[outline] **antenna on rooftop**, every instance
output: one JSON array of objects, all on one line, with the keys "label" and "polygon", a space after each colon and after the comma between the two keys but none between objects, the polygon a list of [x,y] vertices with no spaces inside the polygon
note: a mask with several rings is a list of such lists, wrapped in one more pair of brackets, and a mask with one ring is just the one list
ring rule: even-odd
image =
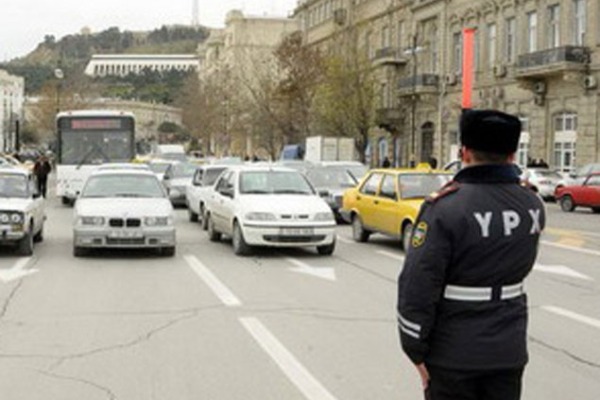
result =
[{"label": "antenna on rooftop", "polygon": [[192,25],[194,28],[198,28],[200,24],[199,17],[199,0],[193,0],[192,20]]}]

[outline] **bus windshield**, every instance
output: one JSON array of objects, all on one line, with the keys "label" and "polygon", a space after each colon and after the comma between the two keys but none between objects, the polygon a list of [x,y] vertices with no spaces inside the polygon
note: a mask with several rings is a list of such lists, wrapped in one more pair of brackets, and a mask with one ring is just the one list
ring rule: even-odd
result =
[{"label": "bus windshield", "polygon": [[104,163],[119,163],[132,161],[134,154],[134,124],[131,118],[122,117],[98,118],[63,117],[58,120],[59,138],[59,164],[66,165],[96,165]]}]

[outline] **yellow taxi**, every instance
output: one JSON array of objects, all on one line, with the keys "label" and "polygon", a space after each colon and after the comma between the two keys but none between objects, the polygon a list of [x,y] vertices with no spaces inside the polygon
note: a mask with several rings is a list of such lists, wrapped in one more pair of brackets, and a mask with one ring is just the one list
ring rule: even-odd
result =
[{"label": "yellow taxi", "polygon": [[421,206],[427,196],[438,190],[445,184],[452,179],[452,174],[445,171],[433,170],[422,166],[415,169],[376,169],[370,170],[357,187],[348,190],[344,193],[341,213],[345,220],[352,224],[354,240],[358,242],[366,242],[372,233],[381,233],[401,240],[402,247],[407,250],[413,227]]}]

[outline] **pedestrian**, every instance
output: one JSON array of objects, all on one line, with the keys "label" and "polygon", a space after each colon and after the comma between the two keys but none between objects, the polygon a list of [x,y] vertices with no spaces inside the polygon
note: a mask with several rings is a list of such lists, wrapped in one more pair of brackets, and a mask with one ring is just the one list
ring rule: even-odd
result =
[{"label": "pedestrian", "polygon": [[540,199],[529,187],[522,185],[512,165],[519,142],[521,123],[515,116],[492,110],[466,110],[460,120],[462,169],[451,182],[424,202],[414,227],[403,270],[398,281],[398,319],[402,348],[418,370],[428,400],[520,400],[522,375],[527,361],[527,301],[522,283],[533,267],[541,232],[545,224],[545,209]]},{"label": "pedestrian", "polygon": [[390,168],[391,164],[391,163],[388,157],[386,156],[382,162],[382,168]]},{"label": "pedestrian", "polygon": [[48,176],[52,169],[51,165],[47,157],[43,156],[40,156],[34,165],[33,172],[36,178],[37,183],[38,191],[45,199],[47,195],[47,184]]}]

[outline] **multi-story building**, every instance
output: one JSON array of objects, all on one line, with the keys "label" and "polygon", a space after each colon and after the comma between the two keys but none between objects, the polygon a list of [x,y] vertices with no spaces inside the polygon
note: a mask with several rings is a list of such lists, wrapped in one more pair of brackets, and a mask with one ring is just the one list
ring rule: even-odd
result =
[{"label": "multi-story building", "polygon": [[447,161],[455,157],[458,146],[458,121],[461,111],[462,29],[476,28],[474,106],[500,109],[519,115],[523,122],[523,131],[518,156],[519,162],[524,165],[529,158],[546,160],[551,166],[566,171],[590,162],[600,162],[600,100],[598,86],[600,75],[600,52],[596,49],[600,41],[600,2],[588,0],[483,0],[303,0],[296,9],[308,44],[325,45],[353,30],[363,52],[372,60],[381,91],[374,124],[381,128],[373,131],[376,153],[392,155],[399,164],[406,164],[408,160],[425,161],[432,155],[440,161]]},{"label": "multi-story building", "polygon": [[211,35],[199,48],[200,57],[203,67],[199,73],[200,81],[212,81],[222,88],[222,132],[211,140],[211,151],[217,154],[226,153],[245,155],[255,154],[252,132],[247,122],[251,117],[245,110],[234,105],[255,103],[259,101],[256,97],[267,77],[273,77],[277,73],[274,67],[274,52],[284,38],[299,29],[297,21],[289,18],[244,15],[241,11],[233,10],[226,15],[225,28],[211,31]]},{"label": "multi-story building", "polygon": [[22,121],[24,94],[24,78],[11,75],[4,70],[0,70],[0,151],[7,152],[14,151],[17,145],[17,132]]}]

